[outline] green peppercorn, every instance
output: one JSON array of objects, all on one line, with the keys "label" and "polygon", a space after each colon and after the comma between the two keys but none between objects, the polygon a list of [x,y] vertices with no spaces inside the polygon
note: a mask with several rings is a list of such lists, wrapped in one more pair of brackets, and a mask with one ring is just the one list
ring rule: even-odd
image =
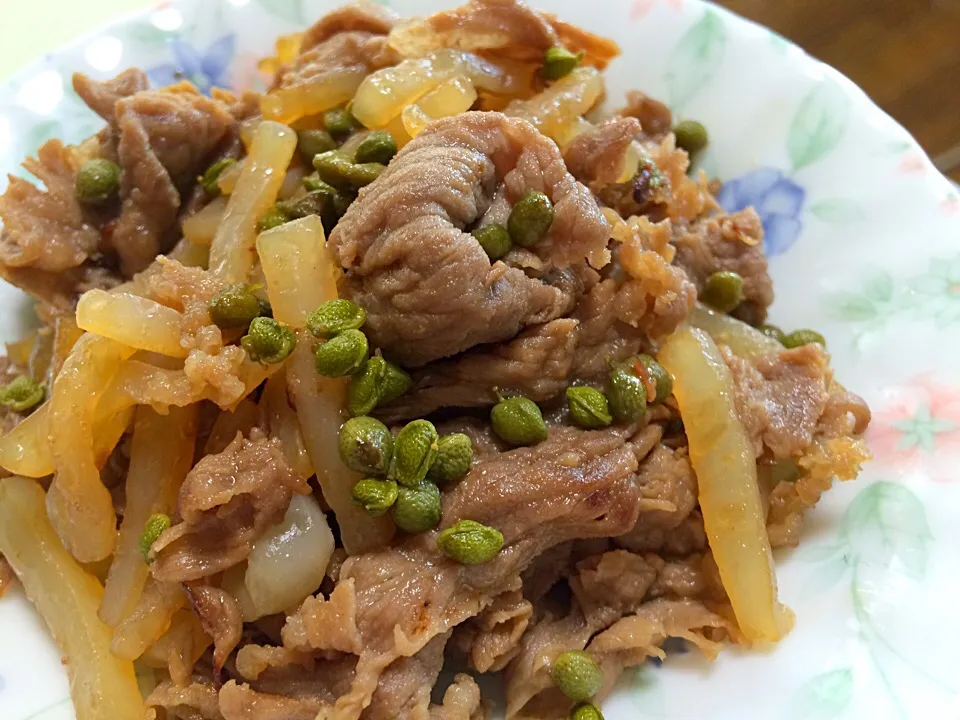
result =
[{"label": "green peppercorn", "polygon": [[544,193],[532,191],[525,194],[513,207],[508,218],[507,229],[512,242],[523,247],[530,247],[535,245],[546,237],[554,218],[554,211],[551,201]]},{"label": "green peppercorn", "polygon": [[355,502],[362,506],[367,513],[374,517],[384,515],[394,505],[398,496],[398,487],[393,481],[369,478],[357,482],[352,489],[352,496]]},{"label": "green peppercorn", "polygon": [[543,64],[540,71],[542,76],[549,80],[557,80],[567,75],[575,69],[580,63],[584,56],[583,51],[575,54],[565,48],[558,46],[549,48],[545,53]]},{"label": "green peppercorn", "polygon": [[501,400],[492,409],[490,415],[492,427],[495,434],[505,441],[515,446],[530,446],[546,440],[548,433],[542,414],[538,406],[532,401],[523,397],[515,397]]},{"label": "green peppercorn", "polygon": [[329,377],[341,377],[355,374],[363,368],[368,356],[369,346],[365,334],[358,330],[350,330],[344,331],[327,341],[317,346],[315,353],[316,370],[321,375]]},{"label": "green peppercorn", "polygon": [[336,108],[324,112],[322,117],[324,128],[329,134],[338,139],[343,139],[361,126],[358,122],[348,110],[344,108]]},{"label": "green peppercorn", "polygon": [[262,310],[259,298],[253,293],[247,285],[240,284],[231,286],[217,293],[208,303],[208,309],[211,320],[214,324],[223,329],[234,329],[248,326],[252,320],[260,316]]},{"label": "green peppercorn", "polygon": [[551,677],[559,689],[569,698],[577,702],[583,702],[588,700],[598,693],[602,687],[603,677],[601,669],[588,653],[581,651],[570,651],[560,654],[553,662],[551,668]]},{"label": "green peppercorn", "polygon": [[291,354],[296,344],[296,337],[291,328],[281,325],[271,317],[259,317],[251,321],[247,334],[241,338],[241,347],[245,350],[252,361],[267,364],[275,364],[283,361]]},{"label": "green peppercorn", "polygon": [[570,416],[574,423],[583,428],[594,429],[604,427],[610,424],[612,420],[607,399],[601,392],[591,387],[582,386],[566,388],[566,394]]},{"label": "green peppercorn", "polygon": [[171,519],[168,515],[162,514],[154,514],[149,517],[144,526],[139,543],[139,548],[144,558],[149,560],[149,554],[152,546],[163,532],[171,527]]},{"label": "green peppercorn", "polygon": [[331,185],[319,179],[318,175],[308,175],[303,180],[303,185],[308,192],[321,192],[332,197],[338,193],[337,189]]},{"label": "green peppercorn", "polygon": [[439,485],[456,480],[466,475],[472,465],[472,443],[469,437],[462,433],[453,433],[440,438],[438,442],[438,450],[437,455],[427,474],[427,479]]},{"label": "green peppercorn", "polygon": [[642,418],[646,411],[647,399],[646,389],[643,382],[632,370],[628,364],[613,366],[608,381],[606,393],[611,413],[616,420],[623,422],[633,422]]},{"label": "green peppercorn", "polygon": [[219,186],[218,181],[223,172],[232,165],[236,164],[236,160],[232,158],[223,158],[209,166],[203,174],[197,178],[198,183],[209,197],[219,197],[222,191]]},{"label": "green peppercorn", "polygon": [[570,716],[570,720],[605,720],[599,708],[589,703],[582,703],[574,708]]},{"label": "green peppercorn", "polygon": [[98,158],[85,162],[78,170],[75,183],[75,193],[78,201],[91,205],[101,205],[113,199],[119,190],[122,171],[118,164],[105,159]]},{"label": "green peppercorn", "polygon": [[306,320],[306,325],[308,329],[315,337],[329,339],[346,330],[359,330],[366,321],[366,313],[362,307],[347,299],[335,299],[326,302],[311,313]]},{"label": "green peppercorn", "polygon": [[674,130],[676,141],[676,146],[683,149],[691,156],[703,150],[708,144],[708,134],[706,129],[701,123],[691,120],[684,120],[677,124]]},{"label": "green peppercorn", "polygon": [[470,520],[461,520],[450,527],[442,531],[437,538],[437,545],[440,550],[459,563],[466,565],[478,565],[492,560],[502,549],[504,542],[504,538],[501,532],[495,528]]},{"label": "green peppercorn", "polygon": [[397,527],[405,532],[412,534],[421,533],[435,528],[440,522],[442,510],[440,492],[436,485],[428,482],[423,482],[413,487],[399,487],[397,500],[391,509],[391,514]]},{"label": "green peppercorn", "polygon": [[388,132],[380,130],[371,133],[358,145],[355,155],[355,163],[379,163],[386,166],[396,154],[398,150],[397,144],[392,135]]},{"label": "green peppercorn", "polygon": [[439,436],[434,425],[427,420],[419,419],[408,423],[396,436],[393,456],[388,474],[388,478],[406,487],[415,487],[426,477],[427,473],[437,456]]},{"label": "green peppercorn", "polygon": [[378,405],[385,404],[401,396],[412,386],[412,378],[403,369],[379,356],[375,356],[370,358],[362,370],[351,378],[348,394],[348,409],[352,415],[364,415],[373,411]]},{"label": "green peppercorn", "polygon": [[290,221],[292,219],[283,208],[275,205],[268,210],[264,215],[260,217],[257,223],[256,229],[258,233],[278,227]]},{"label": "green peppercorn", "polygon": [[721,312],[727,313],[736,308],[743,301],[743,279],[738,273],[727,271],[717,271],[708,277],[699,295],[701,301]]},{"label": "green peppercorn", "polygon": [[394,438],[384,424],[372,417],[361,416],[350,419],[341,426],[338,438],[338,445],[340,456],[345,465],[356,472],[371,475],[385,475],[390,465],[394,450]]},{"label": "green peppercorn", "polygon": [[311,164],[314,157],[321,153],[330,151],[335,149],[337,145],[330,133],[324,130],[312,129],[298,131],[298,150],[305,161]]},{"label": "green peppercorn", "polygon": [[772,324],[765,324],[758,328],[761,333],[783,344],[785,339],[786,335],[782,329]]},{"label": "green peppercorn", "polygon": [[371,183],[384,171],[385,165],[378,163],[354,163],[343,153],[339,151],[330,151],[316,156],[313,160],[313,164],[321,180],[337,188],[351,188],[358,189]]},{"label": "green peppercorn", "polygon": [[641,354],[637,358],[643,366],[656,387],[656,393],[650,402],[662,402],[672,394],[673,386],[673,379],[669,372],[659,363],[649,355]]},{"label": "green peppercorn", "polygon": [[484,251],[491,260],[498,260],[507,254],[512,247],[512,242],[506,227],[501,224],[493,224],[474,229],[471,234],[474,236]]},{"label": "green peppercorn", "polygon": [[43,401],[45,394],[45,388],[44,384],[37,382],[26,376],[19,376],[0,388],[0,405],[16,412],[23,412],[34,407]]},{"label": "green peppercorn", "polygon": [[784,336],[782,342],[785,347],[790,349],[799,347],[813,343],[817,343],[826,348],[826,339],[819,333],[810,329],[799,329],[791,332]]}]

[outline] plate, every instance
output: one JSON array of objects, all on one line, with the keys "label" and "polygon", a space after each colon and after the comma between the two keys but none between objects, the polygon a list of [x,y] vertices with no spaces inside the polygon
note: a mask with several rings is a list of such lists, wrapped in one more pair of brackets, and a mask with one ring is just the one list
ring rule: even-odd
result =
[{"label": "plate", "polygon": [[[640,88],[668,102],[679,116],[701,120],[713,140],[701,166],[727,183],[719,197],[729,211],[753,204],[762,216],[777,296],[771,319],[784,327],[815,327],[826,336],[839,378],[868,401],[875,412],[868,438],[876,458],[857,481],[835,488],[809,516],[801,548],[777,554],[782,597],[796,612],[796,627],[782,643],[767,652],[727,649],[714,664],[682,651],[629,672],[603,708],[608,720],[643,718],[782,718],[786,720],[960,718],[960,618],[955,609],[960,579],[960,415],[960,195],[936,170],[913,139],[848,80],[767,30],[698,0],[540,0],[540,5],[565,19],[615,39],[625,51],[608,70],[608,96],[616,103],[627,89]],[[170,83],[178,70],[199,86],[262,87],[255,60],[270,51],[275,36],[301,28],[337,3],[324,0],[200,0],[167,4],[119,22],[43,59],[0,88],[0,169],[16,172],[17,162],[51,136],[76,142],[96,131],[100,123],[69,88],[70,73],[79,70],[103,79],[132,64],[146,68],[154,83]],[[59,654],[17,590],[0,602],[0,715],[5,720],[50,720],[73,717]],[[21,295],[3,286],[0,332],[8,340],[30,319]],[[454,3],[390,0],[400,14],[422,14]]]}]

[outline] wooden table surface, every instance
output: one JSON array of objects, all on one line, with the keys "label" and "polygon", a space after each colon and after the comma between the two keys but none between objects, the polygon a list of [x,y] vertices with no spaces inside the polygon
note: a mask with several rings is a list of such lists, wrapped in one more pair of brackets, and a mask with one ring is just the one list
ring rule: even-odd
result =
[{"label": "wooden table surface", "polygon": [[960,0],[715,0],[721,5],[774,30],[798,44],[811,54],[838,69],[863,88],[876,102],[914,135],[939,167],[956,181],[960,181]]}]

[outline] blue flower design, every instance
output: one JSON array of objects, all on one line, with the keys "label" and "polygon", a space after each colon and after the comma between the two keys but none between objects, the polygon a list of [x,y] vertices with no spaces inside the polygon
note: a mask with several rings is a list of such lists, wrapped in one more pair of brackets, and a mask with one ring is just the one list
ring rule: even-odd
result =
[{"label": "blue flower design", "polygon": [[229,34],[219,38],[212,43],[205,53],[201,53],[182,38],[171,39],[168,43],[175,62],[155,66],[147,70],[148,77],[155,85],[164,86],[183,80],[188,80],[198,87],[203,94],[209,94],[213,87],[228,87],[226,74],[235,51],[235,35]]},{"label": "blue flower design", "polygon": [[776,168],[761,167],[738,178],[725,182],[717,198],[725,210],[732,213],[753,205],[761,219],[764,231],[764,247],[769,257],[786,252],[796,241],[801,230],[800,217],[805,199],[805,190]]}]

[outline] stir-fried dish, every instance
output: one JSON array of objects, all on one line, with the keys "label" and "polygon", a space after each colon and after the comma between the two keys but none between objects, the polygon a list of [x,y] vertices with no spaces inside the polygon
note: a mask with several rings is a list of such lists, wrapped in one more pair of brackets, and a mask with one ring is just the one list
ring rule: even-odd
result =
[{"label": "stir-fried dish", "polygon": [[871,417],[865,403],[834,380],[822,335],[765,324],[773,293],[756,212],[724,213],[713,197],[720,185],[690,165],[707,143],[707,129],[638,91],[602,104],[605,66],[619,53],[615,44],[513,0],[475,0],[427,18],[398,19],[379,5],[353,5],[330,13],[303,33],[281,38],[262,68],[274,78],[266,94],[201,93],[188,82],[153,90],[137,68],[104,82],[76,74],[74,90],[107,123],[101,133],[74,147],[52,139],[23,164],[42,184],[12,176],[1,200],[0,273],[34,298],[42,327],[6,347],[0,447],[0,587],[18,579],[61,646],[80,720],[477,719],[492,711],[475,678],[488,673],[503,682],[507,718],[595,720],[623,669],[664,656],[664,640],[678,637],[712,659],[726,643],[764,647],[789,633],[794,618],[778,598],[771,548],[798,544],[804,514],[836,480],[854,479],[867,455],[861,436]]}]

